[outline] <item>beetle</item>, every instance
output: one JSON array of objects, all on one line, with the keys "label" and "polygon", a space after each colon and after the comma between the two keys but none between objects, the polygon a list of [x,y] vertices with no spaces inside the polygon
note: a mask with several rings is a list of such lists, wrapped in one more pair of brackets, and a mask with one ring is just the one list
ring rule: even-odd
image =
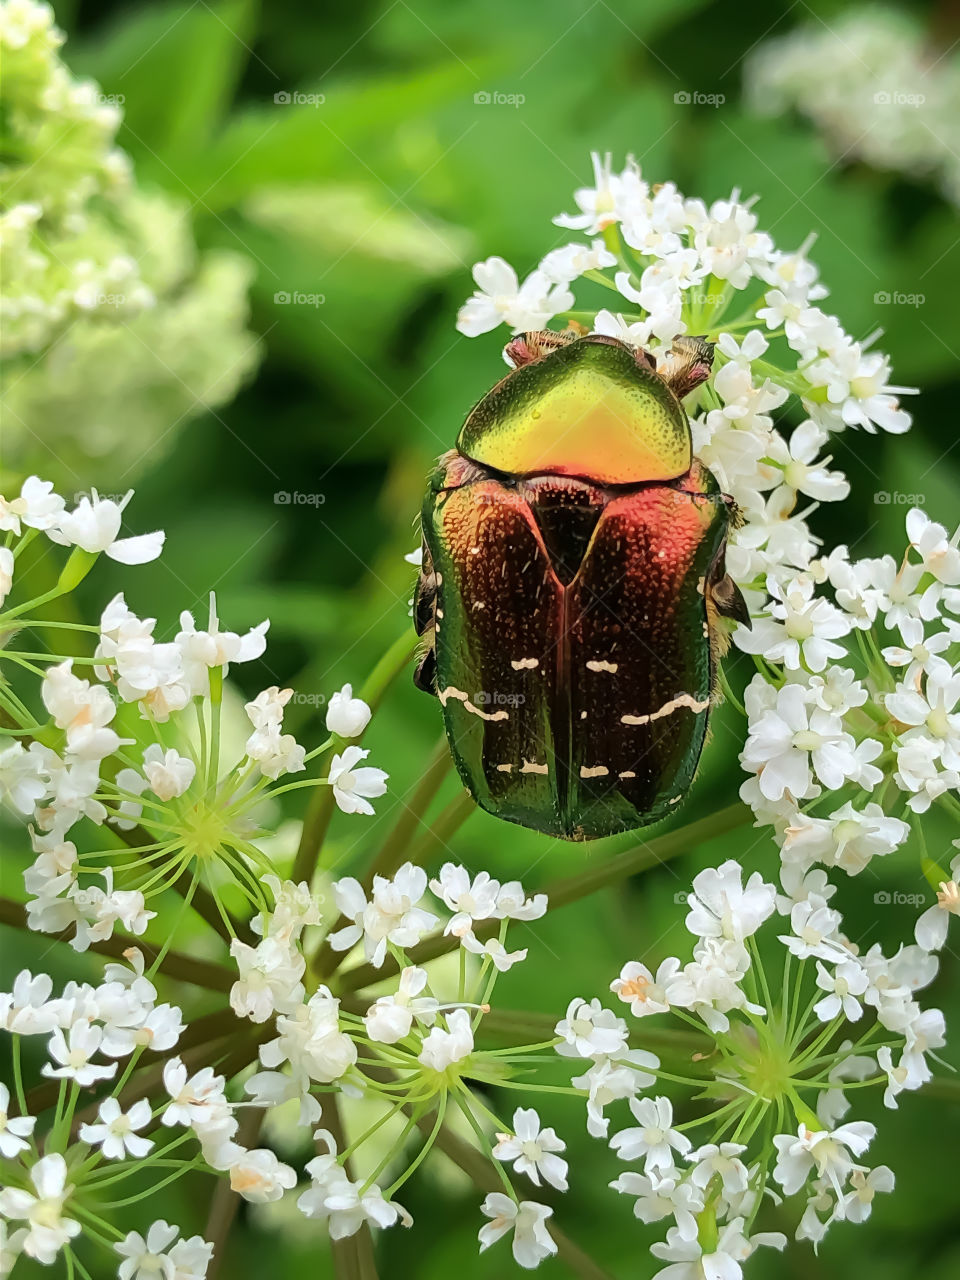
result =
[{"label": "beetle", "polygon": [[504,349],[511,370],[469,411],[454,448],[441,456],[429,479],[421,511],[422,565],[414,600],[415,627],[423,642],[415,674],[416,686],[438,696],[457,772],[480,807],[499,817],[569,841],[593,839],[658,822],[681,804],[693,780],[705,741],[718,661],[728,641],[728,618],[750,623],[745,601],[724,567],[726,538],[739,519],[735,504],[693,452],[691,429],[681,400],[710,375],[714,347],[702,338],[681,336],[658,366],[651,354],[615,337],[569,329],[518,334]]}]

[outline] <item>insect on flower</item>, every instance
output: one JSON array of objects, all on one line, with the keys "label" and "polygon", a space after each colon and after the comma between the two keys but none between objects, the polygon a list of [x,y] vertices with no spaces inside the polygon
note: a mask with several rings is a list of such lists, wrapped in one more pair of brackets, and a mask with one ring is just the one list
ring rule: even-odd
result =
[{"label": "insect on flower", "polygon": [[691,429],[681,401],[710,375],[714,347],[700,337],[679,337],[659,366],[647,351],[610,336],[573,330],[520,333],[505,349],[512,370],[470,411],[454,449],[443,455],[430,478],[422,510],[423,560],[415,601],[415,624],[426,644],[414,678],[419,687],[439,696],[450,746],[462,780],[480,806],[499,817],[569,840],[591,839],[657,822],[682,801],[693,779],[704,744],[717,664],[727,640],[722,617],[750,623],[746,605],[723,564],[727,535],[738,519],[737,506],[693,453]]}]

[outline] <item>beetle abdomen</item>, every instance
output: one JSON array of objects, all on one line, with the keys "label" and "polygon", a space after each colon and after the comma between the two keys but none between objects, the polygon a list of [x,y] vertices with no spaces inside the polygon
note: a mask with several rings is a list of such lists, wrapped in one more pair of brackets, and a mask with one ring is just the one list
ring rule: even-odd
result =
[{"label": "beetle abdomen", "polygon": [[647,484],[616,491],[551,474],[507,483],[476,468],[465,484],[452,468],[439,472],[424,504],[424,534],[436,575],[436,635],[437,686],[454,755],[462,778],[480,805],[498,816],[568,839],[592,838],[658,821],[679,803],[695,772],[705,735],[712,677],[704,585],[721,554],[728,513],[719,493],[689,493],[679,485]]}]

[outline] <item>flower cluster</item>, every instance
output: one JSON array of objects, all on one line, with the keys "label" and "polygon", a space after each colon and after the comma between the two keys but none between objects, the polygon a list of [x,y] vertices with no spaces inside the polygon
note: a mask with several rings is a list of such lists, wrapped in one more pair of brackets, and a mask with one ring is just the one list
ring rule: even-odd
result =
[{"label": "flower cluster", "polygon": [[[756,668],[741,705],[722,672],[722,691],[746,719],[741,796],[780,851],[779,887],[731,861],[695,877],[686,925],[697,938],[690,961],[668,956],[653,970],[640,960],[627,963],[611,988],[637,1019],[666,1014],[697,1031],[703,1048],[669,1072],[632,1036],[628,1023],[596,999],[575,999],[556,1028],[558,1053],[590,1064],[571,1084],[586,1094],[588,1132],[607,1138],[610,1105],[626,1101],[637,1124],[609,1139],[621,1158],[641,1165],[611,1184],[634,1199],[639,1220],[672,1223],[652,1253],[668,1263],[663,1276],[741,1275],[741,1263],[762,1243],[783,1248],[786,1237],[754,1231],[764,1198],[805,1194],[796,1237],[818,1243],[832,1221],[866,1219],[875,1192],[893,1189],[893,1173],[862,1164],[874,1127],[846,1119],[848,1089],[875,1085],[889,1107],[931,1079],[930,1057],[945,1043],[945,1017],[915,998],[935,978],[951,915],[960,913],[960,858],[928,854],[920,823],[932,805],[960,818],[960,538],[919,510],[909,512],[904,554],[854,560],[845,545],[824,553],[807,520],[817,503],[846,499],[850,484],[824,454],[830,435],[849,429],[901,433],[911,425],[883,354],[851,338],[819,304],[827,295],[807,250],[779,251],[737,193],[708,207],[667,183],[650,187],[632,162],[620,174],[594,156],[595,184],[576,192],[577,212],[554,220],[586,238],[550,252],[522,284],[504,261],[491,258],[474,269],[478,290],[460,311],[459,329],[472,337],[504,323],[517,332],[554,323],[614,336],[668,363],[678,334],[701,335],[716,345],[711,375],[687,400],[695,453],[735,500],[743,519],[727,546],[727,568],[745,595],[752,624],[736,626],[732,641]],[[864,953],[845,932],[833,875],[860,875],[873,860],[900,852],[928,901],[894,955],[875,944]],[[617,293],[616,309],[574,310],[573,283],[580,289]],[[640,1095],[662,1082],[697,1091],[681,1104],[668,1094]],[[781,423],[798,409],[805,415],[786,436]]]},{"label": "flower cluster", "polygon": [[[845,934],[825,871],[782,875],[782,892],[755,872],[745,882],[740,864],[730,861],[696,875],[687,902],[686,927],[696,938],[691,961],[669,956],[654,971],[641,961],[628,962],[610,988],[636,1020],[668,1015],[704,1033],[704,1047],[678,1072],[661,1073],[655,1057],[629,1048],[631,1026],[598,1001],[575,1000],[557,1029],[560,1053],[591,1061],[587,1074],[573,1081],[590,1089],[587,1126],[596,1137],[608,1137],[606,1106],[626,1099],[634,1124],[610,1136],[608,1145],[631,1167],[610,1185],[634,1201],[634,1215],[644,1223],[667,1222],[665,1243],[652,1245],[653,1255],[672,1264],[657,1275],[673,1277],[680,1263],[691,1268],[682,1274],[741,1276],[741,1265],[759,1245],[785,1247],[785,1235],[753,1231],[765,1197],[804,1197],[796,1213],[796,1238],[819,1244],[832,1222],[866,1220],[876,1193],[893,1190],[894,1174],[884,1165],[872,1169],[861,1161],[876,1131],[871,1123],[848,1119],[850,1089],[873,1086],[883,1090],[886,1106],[895,1107],[901,1091],[919,1088],[930,1076],[929,1057],[944,1044],[944,1019],[939,1010],[921,1007],[915,997],[937,975],[937,957],[916,944],[887,957],[876,944],[863,954]],[[678,1122],[670,1096],[639,1096],[663,1079],[696,1091],[684,1108],[699,1113]],[[761,944],[781,945],[779,959]],[[771,975],[783,972],[779,990]]]},{"label": "flower cluster", "polygon": [[[594,185],[575,192],[578,213],[555,217],[554,222],[587,238],[550,252],[522,283],[504,260],[492,257],[474,268],[478,291],[461,309],[457,327],[471,337],[505,324],[514,332],[542,328],[551,320],[620,338],[666,362],[677,335],[703,335],[715,344],[712,376],[688,399],[695,453],[738,504],[743,522],[731,537],[727,567],[741,585],[765,573],[791,574],[806,568],[818,548],[805,517],[810,503],[841,500],[850,492],[847,480],[823,454],[831,434],[850,429],[901,433],[911,425],[898,397],[911,389],[891,384],[889,359],[869,342],[855,341],[819,303],[828,295],[805,245],[794,251],[781,250],[760,226],[751,200],[743,201],[737,191],[711,205],[685,196],[671,183],[650,186],[632,160],[617,174],[608,158],[594,157]],[[773,412],[786,406],[805,415],[786,437],[774,424]],[[572,287],[577,281],[607,305],[575,310]]]},{"label": "flower cluster", "polygon": [[[748,735],[740,759],[750,776],[740,790],[761,823],[773,825],[785,874],[795,884],[818,866],[857,876],[875,859],[893,853],[907,842],[912,824],[934,804],[960,818],[960,538],[915,508],[906,517],[908,544],[903,556],[853,560],[841,545],[788,582],[767,577],[768,603],[749,630],[740,626],[733,641],[756,659],[759,669],[745,692]],[[955,866],[948,871],[924,853],[918,872],[940,897],[917,924],[917,941],[931,950],[944,944],[949,914],[958,912]]]},{"label": "flower cluster", "polygon": [[172,422],[229,400],[257,361],[256,340],[245,330],[250,266],[239,254],[222,251],[198,257],[186,207],[158,193],[144,193],[135,186],[128,157],[115,144],[122,108],[92,81],[75,79],[58,56],[63,40],[49,5],[32,0],[0,0],[0,39],[5,72],[0,97],[9,142],[0,185],[4,198],[0,226],[3,248],[2,357],[21,364],[5,386],[7,453],[27,461],[39,436],[64,459],[95,455],[103,475],[107,459],[121,477],[161,440]]},{"label": "flower cluster", "polygon": [[[450,1102],[465,1114],[502,1176],[506,1191],[488,1196],[482,1210],[491,1220],[479,1233],[483,1248],[512,1228],[514,1255],[526,1266],[557,1248],[543,1225],[550,1208],[520,1199],[503,1169],[509,1162],[538,1186],[540,1177],[565,1190],[564,1145],[532,1110],[518,1109],[511,1126],[499,1121],[468,1083],[505,1081],[538,1045],[486,1051],[475,1044],[499,974],[527,955],[525,949],[507,953],[503,945],[510,919],[534,920],[547,909],[542,894],[528,899],[518,881],[502,885],[483,874],[471,880],[463,868],[448,863],[431,885],[441,912],[457,899],[444,931],[460,946],[459,988],[444,999],[428,969],[414,964],[407,952],[441,921],[424,903],[427,876],[408,862],[391,879],[377,875],[359,923],[326,938],[332,948],[352,947],[351,932],[380,969],[388,959],[397,978],[392,990],[355,1011],[316,978],[316,952],[305,941],[321,922],[319,899],[304,884],[267,877],[274,908],[255,919],[256,946],[234,939],[230,950],[238,972],[228,997],[236,1018],[270,1026],[254,1039],[240,1037],[237,1060],[224,1073],[197,1063],[206,1046],[194,1036],[192,1049],[176,1052],[186,1029],[180,1007],[159,1001],[155,979],[162,956],[148,970],[140,948],[127,948],[124,964],[106,964],[101,985],[71,982],[54,998],[50,977],[23,970],[0,1000],[0,1028],[12,1035],[17,1114],[5,1089],[0,1094],[0,1148],[10,1164],[0,1208],[9,1228],[4,1254],[52,1263],[63,1250],[82,1275],[88,1274],[72,1243],[83,1232],[120,1255],[119,1280],[164,1257],[184,1280],[204,1276],[214,1247],[200,1237],[179,1240],[177,1228],[158,1220],[145,1233],[119,1233],[108,1220],[118,1183],[132,1177],[138,1186],[155,1166],[176,1170],[167,1180],[200,1168],[227,1179],[233,1192],[254,1204],[274,1203],[295,1187],[298,1207],[307,1218],[325,1221],[334,1240],[354,1234],[364,1225],[411,1225],[410,1215],[392,1198],[430,1151]],[[245,1147],[237,1133],[244,1108],[263,1112],[296,1099],[300,1123],[312,1130],[326,1115],[331,1096],[367,1099],[380,1110],[376,1123],[341,1151],[329,1128],[315,1130],[319,1154],[305,1164],[305,1181],[269,1147]],[[399,1116],[402,1134],[367,1178],[352,1175],[352,1161],[378,1130]],[[46,1084],[25,1094],[20,1063],[23,1036],[47,1039]],[[134,1069],[145,1051],[162,1062],[152,1106]],[[363,892],[356,880],[345,878],[333,884],[335,902],[347,910]],[[404,1139],[426,1119],[427,1141],[403,1169]],[[485,949],[475,934],[494,922],[498,947]],[[55,1106],[52,1120],[40,1130],[34,1110]],[[468,980],[468,961],[479,951],[484,957]],[[129,1203],[151,1195],[150,1186],[122,1200]],[[377,1177],[390,1169],[390,1186],[382,1188]],[[497,1134],[492,1149],[486,1135],[492,1122]],[[259,1053],[259,1071],[246,1072]]]},{"label": "flower cluster", "polygon": [[[129,498],[82,497],[71,509],[50,483],[33,476],[0,505],[4,590],[0,654],[0,795],[25,824],[35,857],[24,873],[23,924],[83,951],[122,953],[125,963],[106,963],[100,984],[72,981],[55,997],[50,976],[23,970],[0,1000],[0,1027],[12,1037],[15,1096],[0,1095],[0,1146],[10,1166],[0,1198],[4,1267],[22,1254],[48,1264],[64,1258],[69,1275],[90,1276],[83,1239],[111,1251],[119,1280],[153,1272],[193,1280],[204,1275],[216,1244],[160,1220],[124,1235],[110,1222],[110,1209],[149,1198],[156,1183],[205,1170],[252,1204],[271,1204],[292,1190],[305,1217],[325,1221],[333,1239],[411,1219],[393,1196],[430,1152],[450,1104],[466,1118],[505,1187],[484,1201],[483,1247],[512,1229],[514,1254],[527,1262],[557,1248],[544,1223],[550,1208],[519,1198],[505,1168],[565,1186],[562,1142],[528,1109],[505,1123],[480,1098],[472,1084],[507,1083],[529,1056],[553,1043],[487,1050],[477,1042],[498,978],[527,955],[506,945],[510,921],[533,922],[546,912],[546,897],[448,862],[433,879],[411,862],[333,881],[334,921],[307,880],[282,875],[257,817],[267,801],[304,787],[347,814],[370,814],[388,779],[356,743],[371,722],[371,707],[347,685],[326,699],[327,740],[309,753],[282,725],[291,690],[269,687],[245,704],[250,733],[232,742],[221,730],[231,668],[259,660],[266,647],[267,621],[241,634],[222,627],[213,597],[203,627],[186,611],[170,640],[156,637],[156,619],[137,617],[119,594],[105,604],[97,627],[65,622],[93,651],[83,657],[24,647],[25,637],[47,638],[43,606],[69,593],[104,554],[123,564],[144,564],[161,554],[163,533],[123,536]],[[269,1146],[256,1146],[240,1123],[291,1102],[319,1151],[301,1176]],[[218,933],[225,963],[199,968],[170,947],[190,906]],[[179,1002],[160,999],[158,984],[172,962],[179,976],[219,991],[225,1008],[192,1021]],[[33,543],[48,556],[70,547],[53,589],[29,598]],[[341,1138],[338,1102],[378,1108],[378,1121],[352,1141]],[[354,1172],[372,1137],[393,1121],[401,1134],[367,1175]],[[40,1084],[26,1091],[21,1060],[24,1036],[47,1043]],[[184,902],[160,943],[147,939],[152,923],[173,892]],[[452,976],[416,959],[420,946],[460,954]],[[419,1125],[427,1139],[404,1168],[404,1142]],[[330,754],[325,777],[310,776],[321,753]]]},{"label": "flower cluster", "polygon": [[869,8],[832,17],[829,25],[820,23],[762,43],[746,63],[747,92],[755,107],[766,114],[779,114],[792,107],[812,119],[839,158],[857,157],[880,169],[936,179],[951,202],[960,202],[960,133],[957,126],[960,109],[960,66],[952,50],[931,49],[921,23],[904,11]]},{"label": "flower cluster", "polygon": [[[368,753],[353,745],[333,754],[325,778],[270,786],[288,775],[306,771],[308,761],[344,738],[364,732],[370,708],[347,687],[330,698],[327,742],[309,755],[281,725],[291,689],[267,688],[245,706],[253,730],[235,757],[227,760],[220,730],[224,683],[231,666],[261,658],[266,646],[267,621],[242,634],[221,628],[212,595],[205,627],[200,630],[190,612],[181,613],[179,632],[168,642],[154,638],[156,620],[138,618],[119,594],[103,607],[94,654],[85,660],[4,648],[3,658],[38,677],[41,708],[29,708],[10,686],[0,686],[0,703],[15,728],[0,749],[0,795],[30,821],[30,837],[36,859],[25,875],[28,926],[49,934],[71,929],[77,951],[110,938],[116,926],[141,936],[153,914],[146,902],[186,880],[188,902],[217,862],[256,910],[268,905],[263,877],[276,869],[256,841],[256,808],[288,787],[325,785],[344,812],[374,812],[365,798],[384,794],[387,775],[380,769],[355,767]],[[33,630],[32,609],[77,585],[101,552],[125,564],[144,563],[161,554],[163,533],[118,538],[127,501],[83,496],[72,511],[48,482],[30,476],[15,499],[0,499],[0,525],[12,542],[0,550],[4,595],[12,588],[18,558],[41,530],[53,543],[74,547],[54,591],[0,613],[0,626],[7,639]],[[84,822],[122,834],[120,841],[78,850],[73,828]],[[140,715],[135,737],[122,737],[115,727],[124,704],[132,704]]]}]

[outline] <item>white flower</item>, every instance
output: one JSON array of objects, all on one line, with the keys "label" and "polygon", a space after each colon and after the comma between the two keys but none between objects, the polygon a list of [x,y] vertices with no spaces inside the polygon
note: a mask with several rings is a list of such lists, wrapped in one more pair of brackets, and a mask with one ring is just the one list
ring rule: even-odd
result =
[{"label": "white flower", "polygon": [[408,862],[400,867],[392,879],[375,875],[369,902],[361,884],[353,877],[344,877],[334,883],[334,898],[341,913],[354,922],[330,935],[329,944],[335,951],[347,950],[363,938],[366,957],[378,968],[384,961],[388,942],[402,948],[414,946],[436,922],[436,916],[418,906],[426,890],[426,872]]},{"label": "white flower", "polygon": [[787,1195],[795,1194],[805,1183],[811,1171],[816,1170],[817,1176],[828,1180],[838,1198],[842,1195],[842,1186],[855,1164],[851,1156],[861,1156],[869,1145],[876,1131],[874,1125],[859,1121],[843,1125],[832,1131],[823,1130],[815,1131],[801,1123],[796,1136],[788,1134],[775,1135],[773,1140],[778,1154],[773,1176]]},{"label": "white flower", "polygon": [[493,1156],[500,1161],[514,1162],[516,1171],[527,1175],[535,1185],[539,1186],[541,1174],[544,1180],[561,1191],[567,1191],[567,1162],[555,1154],[565,1150],[565,1143],[558,1138],[553,1128],[541,1129],[539,1116],[535,1109],[516,1108],[513,1120],[514,1135],[498,1133],[496,1144],[493,1149]]},{"label": "white flower", "polygon": [[494,879],[485,871],[480,871],[473,879],[464,867],[448,862],[442,866],[438,876],[430,881],[430,889],[454,914],[445,927],[444,933],[462,937],[476,921],[491,918],[497,914],[497,900],[501,887],[499,881]]},{"label": "white flower", "polygon": [[267,1203],[281,1199],[284,1191],[295,1186],[297,1181],[296,1172],[289,1166],[279,1161],[274,1152],[264,1148],[245,1151],[229,1169],[230,1188],[251,1203]]},{"label": "white flower", "polygon": [[15,564],[13,553],[10,547],[0,547],[0,606],[4,602],[12,587]]},{"label": "white flower", "polygon": [[878,1192],[885,1193],[892,1192],[895,1185],[895,1176],[888,1166],[879,1166],[868,1172],[855,1168],[850,1177],[850,1189],[837,1206],[837,1216],[856,1223],[865,1221],[870,1217],[873,1199]]},{"label": "white flower", "polygon": [[609,1144],[623,1160],[644,1160],[644,1170],[649,1175],[656,1171],[668,1172],[674,1165],[674,1151],[685,1154],[691,1149],[690,1139],[672,1128],[672,1104],[666,1096],[660,1096],[654,1099],[631,1099],[629,1105],[639,1127],[622,1130],[613,1136]]},{"label": "white flower", "polygon": [[165,751],[159,743],[153,743],[144,750],[143,759],[144,773],[151,789],[160,800],[167,801],[183,794],[190,787],[196,772],[196,766],[192,760],[179,754],[175,749],[171,748]]},{"label": "white flower", "polygon": [[38,752],[24,748],[23,744],[16,741],[0,748],[0,801],[7,800],[14,809],[23,815],[33,815],[37,802],[47,793],[47,783],[45,779],[42,756]]},{"label": "white flower", "polygon": [[604,1114],[605,1107],[614,1101],[634,1097],[638,1091],[655,1084],[655,1076],[649,1073],[658,1069],[661,1063],[656,1055],[642,1050],[628,1050],[619,1054],[616,1063],[602,1056],[596,1058],[587,1072],[571,1081],[572,1085],[587,1092],[587,1129],[592,1137],[606,1138],[610,1121]]},{"label": "white flower", "polygon": [[786,1237],[780,1233],[760,1233],[748,1239],[743,1233],[744,1218],[737,1217],[720,1228],[716,1246],[710,1253],[705,1253],[698,1239],[686,1239],[678,1227],[667,1231],[666,1243],[657,1242],[651,1246],[651,1254],[672,1264],[655,1273],[654,1280],[740,1280],[743,1273],[741,1264],[760,1246],[768,1246],[781,1250],[787,1245]]},{"label": "white flower", "polygon": [[697,1223],[695,1215],[704,1209],[702,1190],[689,1178],[682,1178],[677,1170],[667,1173],[658,1172],[650,1176],[627,1170],[609,1184],[615,1191],[635,1197],[633,1211],[638,1220],[648,1224],[670,1217],[676,1219],[677,1229],[684,1239],[695,1240],[697,1236]]},{"label": "white flower", "polygon": [[133,490],[129,490],[119,503],[112,500],[99,498],[96,490],[91,490],[91,497],[82,496],[73,511],[60,514],[55,525],[48,528],[48,536],[60,545],[77,546],[90,553],[104,552],[113,560],[129,565],[146,563],[157,558],[163,547],[165,536],[162,531],[119,539],[124,509],[133,495]]},{"label": "white flower", "polygon": [[204,1067],[189,1078],[186,1066],[179,1057],[166,1060],[163,1070],[163,1084],[171,1100],[166,1107],[161,1118],[165,1127],[179,1124],[190,1127],[207,1122],[215,1118],[224,1104],[224,1077],[216,1075],[211,1067]]},{"label": "white flower", "polygon": [[734,1206],[749,1188],[749,1172],[740,1157],[747,1149],[745,1145],[732,1142],[722,1142],[718,1144],[707,1144],[687,1154],[687,1159],[693,1164],[689,1178],[705,1195],[714,1178],[718,1179],[722,1200],[727,1207]]},{"label": "white flower", "polygon": [[530,1201],[516,1202],[504,1193],[496,1192],[487,1195],[480,1209],[491,1220],[481,1228],[478,1236],[481,1252],[511,1231],[513,1232],[512,1249],[514,1259],[523,1269],[535,1269],[544,1258],[557,1253],[557,1248],[545,1224],[553,1212],[552,1208]]},{"label": "white flower", "polygon": [[622,967],[619,977],[611,982],[610,989],[623,1001],[629,1004],[633,1015],[639,1017],[670,1011],[671,994],[686,985],[680,977],[681,961],[674,957],[668,957],[660,964],[655,977],[648,967],[639,962],[629,962]]},{"label": "white flower", "polygon": [[23,1253],[46,1265],[52,1264],[61,1248],[81,1232],[80,1223],[64,1215],[65,1203],[74,1189],[67,1184],[68,1168],[62,1155],[54,1153],[43,1157],[32,1166],[29,1175],[35,1194],[25,1190],[8,1186],[0,1190],[0,1216],[10,1219],[26,1221],[28,1230],[22,1245]]},{"label": "white flower", "polygon": [[32,1133],[37,1119],[28,1115],[13,1117],[9,1115],[10,1094],[7,1085],[0,1081],[0,1153],[6,1160],[12,1160],[22,1151],[27,1149],[29,1145],[27,1140]]},{"label": "white flower", "polygon": [[[311,1178],[311,1186],[298,1199],[297,1204],[303,1214],[310,1219],[328,1220],[331,1239],[338,1240],[355,1234],[366,1221],[382,1228],[389,1227],[399,1220],[407,1227],[413,1222],[410,1216],[397,1202],[384,1200],[380,1187],[375,1184],[363,1191],[361,1182],[351,1182],[332,1153],[315,1157],[305,1167]],[[319,1136],[326,1131],[317,1131]]]},{"label": "white flower", "polygon": [[338,807],[344,812],[372,815],[374,810],[367,800],[383,795],[386,791],[386,782],[389,775],[382,770],[368,766],[356,768],[360,761],[368,757],[369,751],[350,745],[340,754],[334,754],[329,767],[328,778]]},{"label": "white flower", "polygon": [[741,762],[749,772],[757,773],[760,792],[766,799],[779,800],[787,791],[795,799],[805,799],[817,794],[813,774],[830,790],[838,790],[847,778],[855,776],[860,767],[855,752],[855,741],[843,728],[841,718],[810,705],[811,693],[800,684],[786,684],[777,692],[775,706],[763,712],[750,726],[750,733],[741,756]]},{"label": "white flower", "polygon": [[751,631],[741,625],[735,634],[736,643],[744,652],[763,655],[770,661],[784,664],[787,670],[798,671],[805,666],[815,672],[823,671],[831,659],[841,659],[845,654],[845,649],[834,641],[849,634],[853,626],[849,616],[825,599],[814,596],[815,584],[809,576],[801,575],[782,585],[769,576],[766,587],[773,598],[769,606],[769,616],[754,619]]},{"label": "white flower", "polygon": [[221,631],[216,609],[216,597],[211,592],[207,629],[198,631],[191,613],[184,611],[180,616],[181,631],[177,634],[175,642],[181,653],[185,680],[191,696],[209,696],[209,669],[223,667],[225,677],[230,663],[247,662],[261,657],[266,647],[265,635],[269,627],[269,619],[262,622],[242,636],[230,631]]},{"label": "white flower", "polygon": [[925,570],[947,586],[960,586],[960,547],[958,543],[959,530],[951,539],[945,527],[933,521],[920,508],[913,508],[906,516],[906,529],[911,546],[920,556]]},{"label": "white flower", "polygon": [[106,688],[78,678],[72,672],[72,659],[62,663],[48,667],[41,688],[41,694],[44,704],[58,728],[65,730],[68,748],[78,758],[98,761],[117,750],[121,740],[115,731],[107,727],[116,715],[116,707]]},{"label": "white flower", "polygon": [[331,695],[328,704],[325,723],[329,732],[347,738],[358,737],[364,732],[371,718],[371,709],[362,699],[354,697],[351,684],[345,684],[342,689]]},{"label": "white flower", "polygon": [[409,965],[401,971],[398,989],[396,994],[379,997],[364,1016],[368,1035],[373,1039],[382,1043],[393,1044],[409,1034],[414,1019],[430,1027],[435,1021],[439,1006],[435,998],[420,995],[427,983],[427,974],[424,969]]},{"label": "white flower", "polygon": [[8,500],[0,495],[0,530],[14,533],[19,536],[21,529],[21,522],[28,527],[47,531],[59,521],[65,506],[64,499],[53,492],[53,482],[40,480],[36,475],[31,475],[22,484],[19,497]]},{"label": "white flower", "polygon": [[790,910],[792,934],[780,935],[779,940],[796,956],[801,959],[815,957],[834,962],[845,960],[847,955],[838,937],[838,931],[842,920],[840,913],[826,906],[823,901],[815,896],[795,903]]},{"label": "white flower", "polygon": [[52,979],[47,973],[39,973],[35,976],[25,968],[18,973],[10,992],[0,993],[0,1026],[10,1033],[24,1035],[49,1034],[59,1023],[62,1006],[61,1000],[51,1001]]},{"label": "white flower", "polygon": [[203,1280],[213,1253],[213,1245],[196,1236],[178,1240],[178,1227],[158,1219],[150,1227],[145,1238],[136,1231],[129,1232],[124,1239],[113,1246],[123,1259],[118,1269],[118,1280]]},{"label": "white flower", "polygon": [[460,310],[457,321],[458,331],[473,338],[506,323],[515,332],[543,329],[554,315],[569,308],[573,302],[573,296],[564,283],[554,284],[541,270],[533,271],[520,286],[515,270],[501,258],[491,257],[473,267],[473,278],[479,288]]},{"label": "white flower", "polygon": [[48,1045],[49,1054],[59,1066],[55,1067],[49,1063],[43,1065],[42,1074],[55,1078],[74,1080],[81,1087],[87,1087],[97,1081],[112,1078],[117,1070],[117,1063],[100,1064],[90,1061],[94,1054],[100,1049],[103,1036],[103,1029],[81,1018],[71,1024],[65,1039],[64,1032],[59,1027],[54,1030]]},{"label": "white flower", "polygon": [[508,952],[502,943],[496,938],[489,939],[481,943],[469,929],[462,935],[461,942],[465,950],[489,959],[499,972],[506,972],[515,964],[524,961],[528,953],[526,948]]},{"label": "white flower", "polygon": [[306,1004],[298,1005],[291,1013],[278,1016],[276,1023],[278,1038],[260,1047],[260,1059],[264,1066],[275,1069],[289,1061],[305,1093],[311,1080],[321,1083],[328,1083],[341,1077],[357,1060],[357,1049],[353,1041],[339,1029],[339,1001],[323,986],[319,986]]},{"label": "white flower", "polygon": [[556,1051],[563,1056],[577,1056],[583,1058],[591,1058],[601,1056],[615,1056],[626,1048],[628,1030],[626,1022],[607,1009],[595,998],[588,1002],[580,998],[574,998],[568,1006],[565,1018],[558,1022],[554,1032],[565,1042],[556,1046]]},{"label": "white flower", "polygon": [[230,1005],[238,1017],[248,1017],[255,1022],[263,1022],[277,1010],[288,1012],[303,999],[304,989],[301,981],[306,963],[302,954],[274,937],[268,936],[254,948],[236,938],[231,943],[230,951],[238,966],[240,977],[230,990]]},{"label": "white flower", "polygon": [[100,1146],[104,1158],[110,1160],[124,1159],[127,1154],[138,1159],[146,1155],[154,1145],[151,1140],[138,1136],[137,1131],[149,1124],[151,1119],[151,1105],[145,1098],[135,1102],[125,1114],[122,1110],[118,1100],[110,1096],[101,1103],[98,1112],[99,1123],[93,1124],[85,1123],[80,1126],[79,1135],[81,1140],[91,1145]]},{"label": "white flower", "polygon": [[693,892],[686,901],[690,909],[685,922],[689,931],[702,937],[719,937],[739,941],[753,934],[774,911],[776,894],[774,886],[764,882],[759,873],[753,873],[744,887],[742,883],[743,870],[735,860],[727,860],[718,868],[707,868],[693,879]]},{"label": "white flower", "polygon": [[915,928],[915,936],[918,944],[928,951],[938,951],[945,945],[950,915],[960,915],[960,888],[955,880],[945,881],[941,882],[937,894],[937,903],[922,914],[917,921]]},{"label": "white flower", "polygon": [[830,457],[817,461],[817,456],[826,438],[826,434],[820,425],[808,419],[797,427],[792,433],[788,448],[779,437],[773,437],[776,444],[776,461],[783,469],[783,481],[785,485],[817,501],[839,501],[849,496],[851,486],[841,472],[831,472],[827,469]]},{"label": "white flower", "polygon": [[464,1009],[456,1009],[446,1015],[447,1029],[435,1025],[424,1038],[418,1061],[438,1072],[442,1072],[454,1064],[461,1061],[473,1051],[474,1042],[469,1013]]},{"label": "white flower", "polygon": [[827,1022],[839,1016],[841,1012],[851,1022],[859,1020],[863,1012],[862,1007],[856,998],[866,991],[868,984],[868,974],[855,960],[844,961],[837,965],[832,974],[818,959],[816,985],[829,994],[814,1005],[814,1012],[820,1021]]}]

